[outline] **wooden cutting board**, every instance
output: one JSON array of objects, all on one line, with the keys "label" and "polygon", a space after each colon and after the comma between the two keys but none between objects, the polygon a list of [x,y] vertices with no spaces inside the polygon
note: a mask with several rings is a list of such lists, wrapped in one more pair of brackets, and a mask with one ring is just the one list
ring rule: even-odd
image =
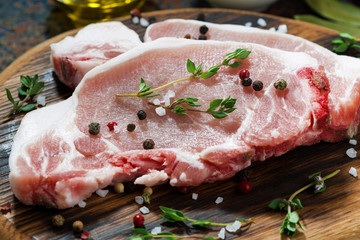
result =
[{"label": "wooden cutting board", "polygon": [[[305,208],[298,211],[306,232],[301,231],[292,239],[360,239],[360,204],[359,200],[360,186],[357,179],[350,176],[348,172],[351,166],[360,170],[359,158],[351,159],[344,154],[349,147],[360,148],[345,141],[337,143],[321,143],[311,146],[300,147],[280,157],[269,159],[264,162],[256,162],[249,169],[253,190],[248,194],[241,194],[236,189],[236,182],[232,180],[190,188],[188,194],[181,194],[168,185],[155,186],[151,204],[147,205],[151,212],[145,216],[145,225],[148,230],[161,225],[162,229],[182,235],[217,236],[220,228],[214,227],[209,230],[191,228],[190,224],[167,224],[159,216],[159,206],[166,206],[180,210],[190,217],[197,219],[209,219],[216,222],[232,222],[236,217],[251,218],[256,222],[251,226],[235,234],[227,233],[227,239],[287,239],[278,233],[286,213],[272,210],[266,206],[275,198],[287,198],[295,191],[308,183],[308,176],[320,170],[325,175],[338,169],[342,170],[337,176],[327,181],[327,191],[314,195],[310,189],[299,196]],[[132,217],[139,212],[140,206],[134,202],[135,196],[143,194],[141,188],[127,194],[116,194],[110,186],[110,192],[104,199],[94,194],[88,201],[85,208],[76,207],[65,210],[48,209],[41,207],[25,206],[14,197],[9,185],[8,175],[9,171],[8,160],[14,135],[20,123],[22,117],[0,119],[0,205],[12,201],[12,212],[0,216],[0,239],[75,239],[71,226],[73,221],[80,220],[84,222],[84,229],[90,232],[94,239],[125,239],[133,234],[129,231],[133,228]],[[0,74],[0,112],[1,117],[10,110],[10,104],[7,100],[4,87],[10,88],[14,94],[19,86],[19,76],[39,74],[41,80],[45,82],[45,91],[48,105],[64,100],[71,95],[72,91],[54,79],[53,70],[49,60],[49,44],[59,41],[66,36],[76,34],[76,29],[48,40],[28,51]],[[214,9],[185,9],[154,12],[143,14],[146,18],[153,16],[159,21],[171,18],[195,19],[199,13],[204,13],[206,22],[241,24],[252,22],[255,27],[258,17],[263,17],[267,23],[266,28],[277,27],[281,24],[286,24],[290,33],[310,40],[330,49],[330,41],[337,35],[333,31],[317,26],[288,19],[242,11]],[[56,214],[62,214],[67,221],[62,228],[54,228],[51,223],[51,217]],[[145,29],[137,25],[132,24],[130,18],[120,18],[119,20],[143,36]],[[215,200],[219,195],[225,200],[216,206]],[[191,193],[198,193],[198,200],[192,200]]]}]

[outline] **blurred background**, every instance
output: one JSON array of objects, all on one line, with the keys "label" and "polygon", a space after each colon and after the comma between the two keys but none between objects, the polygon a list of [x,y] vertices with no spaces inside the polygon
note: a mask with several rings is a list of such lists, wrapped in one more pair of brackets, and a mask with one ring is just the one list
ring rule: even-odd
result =
[{"label": "blurred background", "polygon": [[[72,5],[72,1],[81,1],[79,0],[0,0],[0,72],[6,68],[9,64],[22,54],[39,43],[61,33],[75,28],[88,23],[88,19],[95,15],[99,16],[99,10],[94,7],[99,0],[90,0],[93,9],[89,12],[89,10],[85,10],[84,6]],[[110,0],[103,0],[103,2],[110,4],[108,10],[104,10],[101,14],[106,18],[116,17],[122,15],[129,15],[131,9],[138,8],[143,12],[156,11],[170,9],[195,8],[202,8],[225,7],[242,9],[275,15],[314,23],[332,28],[338,31],[343,31],[350,32],[356,36],[360,36],[360,0],[290,0],[258,0],[267,2],[260,6],[252,6],[245,2],[257,2],[257,0],[223,0],[219,1],[213,0],[126,0],[113,1],[119,3],[109,3]],[[115,11],[110,9],[119,8]],[[87,20],[79,19],[82,17]]]}]

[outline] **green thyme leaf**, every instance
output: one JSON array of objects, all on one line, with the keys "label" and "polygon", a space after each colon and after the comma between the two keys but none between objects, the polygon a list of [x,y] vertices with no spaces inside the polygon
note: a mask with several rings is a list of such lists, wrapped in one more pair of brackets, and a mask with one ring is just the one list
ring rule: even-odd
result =
[{"label": "green thyme leaf", "polygon": [[25,106],[20,108],[20,110],[24,112],[28,112],[36,108],[36,105],[34,104],[27,104],[29,105],[25,105]]},{"label": "green thyme leaf", "polygon": [[9,89],[7,88],[5,88],[6,90],[8,100],[9,100],[14,106],[15,102]]},{"label": "green thyme leaf", "polygon": [[241,62],[236,62],[238,61],[234,62],[227,65],[233,68],[234,68],[238,67],[244,63]]},{"label": "green thyme leaf", "polygon": [[297,212],[296,211],[292,211],[294,212],[289,213],[289,219],[288,217],[289,222],[295,223],[296,224],[299,220],[299,216]]},{"label": "green thyme leaf", "polygon": [[31,96],[36,95],[42,92],[44,88],[44,82],[36,82],[30,90],[29,89],[28,95]]},{"label": "green thyme leaf", "polygon": [[339,36],[346,39],[353,41],[357,42],[356,41],[356,39],[352,34],[348,33],[341,32],[340,34],[339,32]]},{"label": "green thyme leaf", "polygon": [[130,237],[125,239],[126,240],[144,240],[144,238],[140,236],[134,236]]},{"label": "green thyme leaf", "polygon": [[188,110],[189,109],[184,108],[180,105],[177,106],[175,106],[175,108],[171,110],[173,112],[180,116],[184,116],[188,114],[184,112]]},{"label": "green thyme leaf", "polygon": [[228,116],[225,112],[215,112],[210,114],[215,118],[220,119],[224,118]]},{"label": "green thyme leaf", "polygon": [[26,96],[28,93],[28,89],[25,87],[23,86],[18,88],[18,93],[23,96]]},{"label": "green thyme leaf", "polygon": [[25,86],[27,88],[31,88],[32,86],[32,78],[31,80],[30,76],[20,76],[20,81],[24,87]]},{"label": "green thyme leaf", "polygon": [[196,74],[194,75],[199,75],[197,74],[201,73],[202,69],[202,63],[196,68],[194,73]]},{"label": "green thyme leaf", "polygon": [[283,200],[279,198],[277,198],[273,200],[268,206],[268,207],[272,209],[277,210],[279,209],[279,204],[283,202]]},{"label": "green thyme leaf", "polygon": [[188,218],[184,216],[184,214],[180,211],[173,209],[161,206],[159,208],[161,209],[164,215],[167,219],[170,219],[174,221],[183,221],[188,220]]},{"label": "green thyme leaf", "polygon": [[299,198],[297,198],[294,200],[294,204],[295,202],[297,204],[297,208],[301,210],[302,208],[303,210],[303,207]]},{"label": "green thyme leaf", "polygon": [[189,73],[194,74],[195,74],[196,67],[195,66],[194,62],[193,62],[189,59],[187,59],[187,65],[186,63],[187,70]]},{"label": "green thyme leaf", "polygon": [[199,220],[192,222],[193,227],[194,226],[203,227],[207,227],[211,226],[211,222],[210,220],[206,220],[202,219],[200,220]]},{"label": "green thyme leaf", "polygon": [[211,101],[209,105],[209,107],[206,111],[210,112],[211,111],[215,111],[220,105],[222,101],[222,99],[216,99],[212,101]]},{"label": "green thyme leaf", "polygon": [[134,228],[136,229],[131,229],[132,232],[138,234],[146,235],[150,235],[150,234],[146,229],[142,228]]}]

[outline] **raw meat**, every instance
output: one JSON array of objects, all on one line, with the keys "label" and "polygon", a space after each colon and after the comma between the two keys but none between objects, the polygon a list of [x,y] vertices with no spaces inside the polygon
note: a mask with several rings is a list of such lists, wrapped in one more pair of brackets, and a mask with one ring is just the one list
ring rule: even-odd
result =
[{"label": "raw meat", "polygon": [[73,89],[76,87],[86,73],[93,68],[107,61],[112,58],[117,56],[142,43],[137,33],[120,22],[107,22],[91,24],[81,30],[73,37],[69,36],[57,43],[51,45],[51,58],[55,72],[61,82]]},{"label": "raw meat", "polygon": [[300,52],[304,52],[317,59],[322,66],[326,66],[325,73],[330,82],[329,105],[330,113],[329,120],[329,125],[332,129],[341,131],[347,129],[349,135],[355,135],[360,121],[360,73],[359,69],[360,59],[346,56],[340,56],[314,43],[292,35],[238,25],[224,24],[216,24],[192,20],[173,19],[152,24],[148,27],[144,37],[144,41],[150,41],[162,37],[176,37],[183,38],[187,33],[193,37],[198,38],[200,34],[199,31],[200,26],[205,24],[209,29],[206,35],[208,39],[224,41],[236,41],[256,43],[271,47],[289,51]]},{"label": "raw meat", "polygon": [[[317,60],[304,53],[287,52],[255,44],[234,42],[203,41],[169,38],[163,38],[137,47],[88,72],[70,98],[63,102],[28,113],[24,118],[15,137],[10,158],[10,183],[16,197],[25,204],[61,208],[68,208],[91,196],[93,192],[110,184],[135,180],[136,184],[152,185],[168,181],[172,186],[187,186],[227,179],[256,160],[263,160],[272,156],[278,156],[298,146],[316,143],[323,139],[331,141],[341,140],[344,134],[330,130],[327,120],[329,112],[327,97],[329,93],[328,80]],[[167,110],[166,116],[156,115],[154,107],[146,103],[155,99],[128,97],[118,98],[115,94],[137,93],[141,77],[155,88],[176,79],[190,76],[185,67],[188,58],[194,61],[196,66],[203,62],[203,70],[221,62],[226,54],[239,48],[248,49],[251,53],[241,66],[235,69],[228,67],[221,68],[217,75],[205,80],[194,80],[178,83],[158,92],[163,96],[170,91],[176,92],[173,100],[183,97],[197,97],[204,110],[213,99],[230,97],[237,98],[236,110],[224,119],[215,119],[210,114],[191,112],[186,116],[179,116]],[[242,69],[249,69],[252,79],[264,81],[264,90],[256,92],[250,87],[244,87],[239,83],[238,72]],[[100,134],[95,136],[88,134],[88,124],[95,121],[101,124]],[[287,79],[288,87],[285,91],[276,90],[272,84],[279,78]],[[155,149],[144,150],[142,144],[145,139],[154,139]],[[119,131],[110,131],[106,124],[113,121],[118,123]],[[145,120],[138,120],[137,113],[141,108],[148,114]],[[129,123],[137,124],[133,133],[126,130]],[[319,89],[319,82],[323,84]]]}]

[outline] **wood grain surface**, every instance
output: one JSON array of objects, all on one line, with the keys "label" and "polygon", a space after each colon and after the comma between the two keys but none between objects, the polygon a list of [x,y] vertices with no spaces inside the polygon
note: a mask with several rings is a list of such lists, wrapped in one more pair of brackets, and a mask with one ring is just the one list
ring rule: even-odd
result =
[{"label": "wood grain surface", "polygon": [[[157,226],[181,235],[217,236],[220,228],[214,227],[208,230],[192,228],[189,224],[166,224],[159,216],[159,206],[166,206],[180,210],[190,217],[197,219],[210,219],[216,222],[232,222],[236,217],[251,218],[256,222],[235,234],[227,233],[227,239],[287,239],[278,233],[286,212],[272,211],[267,205],[275,198],[287,198],[295,191],[308,183],[308,176],[320,170],[325,175],[338,169],[342,170],[337,176],[327,181],[327,191],[315,195],[309,190],[299,195],[305,208],[298,211],[306,232],[301,231],[292,239],[360,239],[360,204],[359,200],[360,187],[358,179],[350,176],[348,172],[351,166],[360,170],[359,158],[351,159],[344,154],[348,148],[353,147],[358,151],[359,146],[352,146],[346,140],[338,143],[320,143],[315,145],[300,147],[280,157],[269,159],[263,162],[255,162],[249,169],[253,190],[248,194],[241,194],[236,189],[236,182],[232,180],[190,188],[188,194],[182,194],[167,185],[155,186],[151,204],[147,205],[151,212],[145,216],[145,227],[149,230]],[[12,212],[0,216],[0,239],[76,239],[71,226],[73,221],[81,220],[94,239],[124,239],[133,235],[130,231],[133,227],[132,217],[139,212],[140,206],[134,202],[135,196],[142,194],[142,188],[138,187],[134,192],[125,194],[116,194],[110,186],[109,193],[104,199],[95,194],[88,200],[85,208],[74,207],[66,210],[48,209],[41,207],[25,206],[14,197],[9,184],[8,175],[9,171],[8,160],[11,150],[12,140],[22,119],[21,115],[14,118],[1,118],[0,126],[0,205],[12,201]],[[33,75],[38,73],[40,80],[45,82],[45,89],[43,93],[46,97],[48,105],[64,100],[71,95],[72,91],[56,80],[49,58],[49,44],[57,42],[66,36],[75,34],[77,30],[73,30],[46,41],[27,52],[15,61],[0,74],[0,115],[4,116],[10,109],[11,105],[7,100],[4,87],[8,88],[16,95],[20,75]],[[171,18],[195,19],[199,13],[204,13],[206,22],[241,24],[252,22],[256,27],[256,21],[261,15],[267,22],[266,28],[277,27],[281,24],[287,24],[288,32],[315,42],[330,49],[330,41],[336,36],[336,32],[317,26],[288,19],[254,13],[232,10],[208,9],[184,9],[145,13],[145,17],[154,16],[159,21]],[[58,228],[52,226],[51,219],[54,214],[61,214],[66,218],[65,226]],[[121,18],[122,22],[143,36],[145,29],[137,25],[132,24],[130,18]],[[216,206],[215,200],[219,195],[225,200]],[[198,194],[198,200],[192,200],[191,196],[193,192]]]}]

